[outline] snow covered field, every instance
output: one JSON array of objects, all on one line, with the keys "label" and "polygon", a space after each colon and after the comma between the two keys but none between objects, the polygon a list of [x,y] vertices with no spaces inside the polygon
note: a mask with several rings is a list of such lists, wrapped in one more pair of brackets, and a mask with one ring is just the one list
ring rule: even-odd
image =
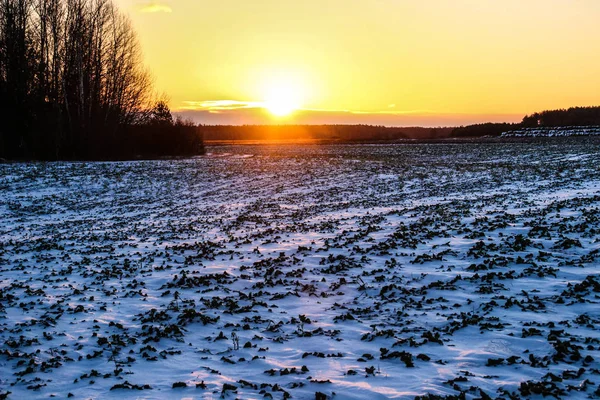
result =
[{"label": "snow covered field", "polygon": [[502,133],[501,137],[558,137],[581,136],[600,136],[600,126],[565,126],[563,127],[545,127],[523,128]]},{"label": "snow covered field", "polygon": [[600,396],[600,171],[600,139],[552,139],[535,143],[497,143],[336,146],[248,146],[212,148],[208,156],[189,160],[100,163],[0,164],[0,398],[39,398],[264,399],[369,399],[459,396],[466,398],[517,398],[548,395],[566,399]]}]

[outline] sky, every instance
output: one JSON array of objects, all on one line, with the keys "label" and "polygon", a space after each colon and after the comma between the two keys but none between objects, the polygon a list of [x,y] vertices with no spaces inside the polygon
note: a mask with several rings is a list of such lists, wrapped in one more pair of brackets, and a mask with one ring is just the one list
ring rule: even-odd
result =
[{"label": "sky", "polygon": [[146,64],[153,75],[157,92],[167,94],[171,110],[204,124],[321,123],[363,123],[392,126],[452,126],[489,121],[520,121],[524,115],[547,109],[600,105],[600,0],[390,0],[115,0],[121,10],[129,14],[140,39]]}]

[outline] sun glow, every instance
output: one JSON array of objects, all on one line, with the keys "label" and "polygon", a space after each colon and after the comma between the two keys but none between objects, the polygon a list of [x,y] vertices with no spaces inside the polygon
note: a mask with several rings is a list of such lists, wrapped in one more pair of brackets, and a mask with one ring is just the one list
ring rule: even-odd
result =
[{"label": "sun glow", "polygon": [[300,86],[292,81],[280,79],[270,82],[266,87],[263,105],[274,117],[285,117],[290,115],[302,106],[303,94]]}]

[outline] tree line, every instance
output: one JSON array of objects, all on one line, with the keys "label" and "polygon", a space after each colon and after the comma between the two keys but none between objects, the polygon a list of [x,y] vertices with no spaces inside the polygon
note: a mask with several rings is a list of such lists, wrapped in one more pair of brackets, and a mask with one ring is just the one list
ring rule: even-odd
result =
[{"label": "tree line", "polygon": [[531,114],[524,117],[522,123],[522,127],[550,127],[573,126],[596,126],[600,125],[600,107],[573,107],[566,109],[548,110]]},{"label": "tree line", "polygon": [[543,127],[593,126],[600,126],[600,107],[573,107],[566,109],[547,110],[531,114],[524,117],[520,123],[484,123],[458,127],[452,130],[451,137],[471,137],[494,136],[500,136],[502,133],[522,128]]},{"label": "tree line", "polygon": [[391,127],[368,125],[244,125],[240,126],[212,125],[203,125],[202,128],[204,140],[209,141],[270,140],[309,140],[339,142],[359,142],[390,141],[406,139],[422,139],[447,137],[453,128],[401,127]]},{"label": "tree line", "polygon": [[456,138],[459,137],[471,137],[494,136],[500,136],[504,132],[510,131],[521,127],[521,124],[517,123],[493,123],[484,123],[458,127],[453,129],[450,137]]},{"label": "tree line", "polygon": [[165,101],[154,101],[150,73],[144,68],[141,50],[136,34],[128,17],[118,10],[111,0],[0,0],[0,157],[15,159],[115,159],[139,156],[178,155],[167,152],[176,150],[182,154],[194,153],[202,149],[201,137],[193,124],[173,120]]}]

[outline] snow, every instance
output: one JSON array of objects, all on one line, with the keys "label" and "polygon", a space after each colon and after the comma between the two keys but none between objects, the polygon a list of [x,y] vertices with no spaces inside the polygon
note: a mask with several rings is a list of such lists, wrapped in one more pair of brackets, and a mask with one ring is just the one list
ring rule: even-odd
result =
[{"label": "snow", "polygon": [[501,137],[559,137],[582,136],[600,136],[600,126],[566,126],[562,127],[542,127],[522,128],[515,130],[502,133]]},{"label": "snow", "polygon": [[[9,398],[140,398],[314,399],[317,392],[336,399],[376,399],[465,394],[466,398],[547,395],[575,399],[598,395],[600,345],[599,322],[600,195],[599,142],[580,139],[552,146],[547,143],[488,143],[349,146],[227,146],[210,148],[210,156],[190,159],[112,163],[40,163],[0,165],[0,395],[10,392]],[[179,381],[187,387],[172,388]]]}]

